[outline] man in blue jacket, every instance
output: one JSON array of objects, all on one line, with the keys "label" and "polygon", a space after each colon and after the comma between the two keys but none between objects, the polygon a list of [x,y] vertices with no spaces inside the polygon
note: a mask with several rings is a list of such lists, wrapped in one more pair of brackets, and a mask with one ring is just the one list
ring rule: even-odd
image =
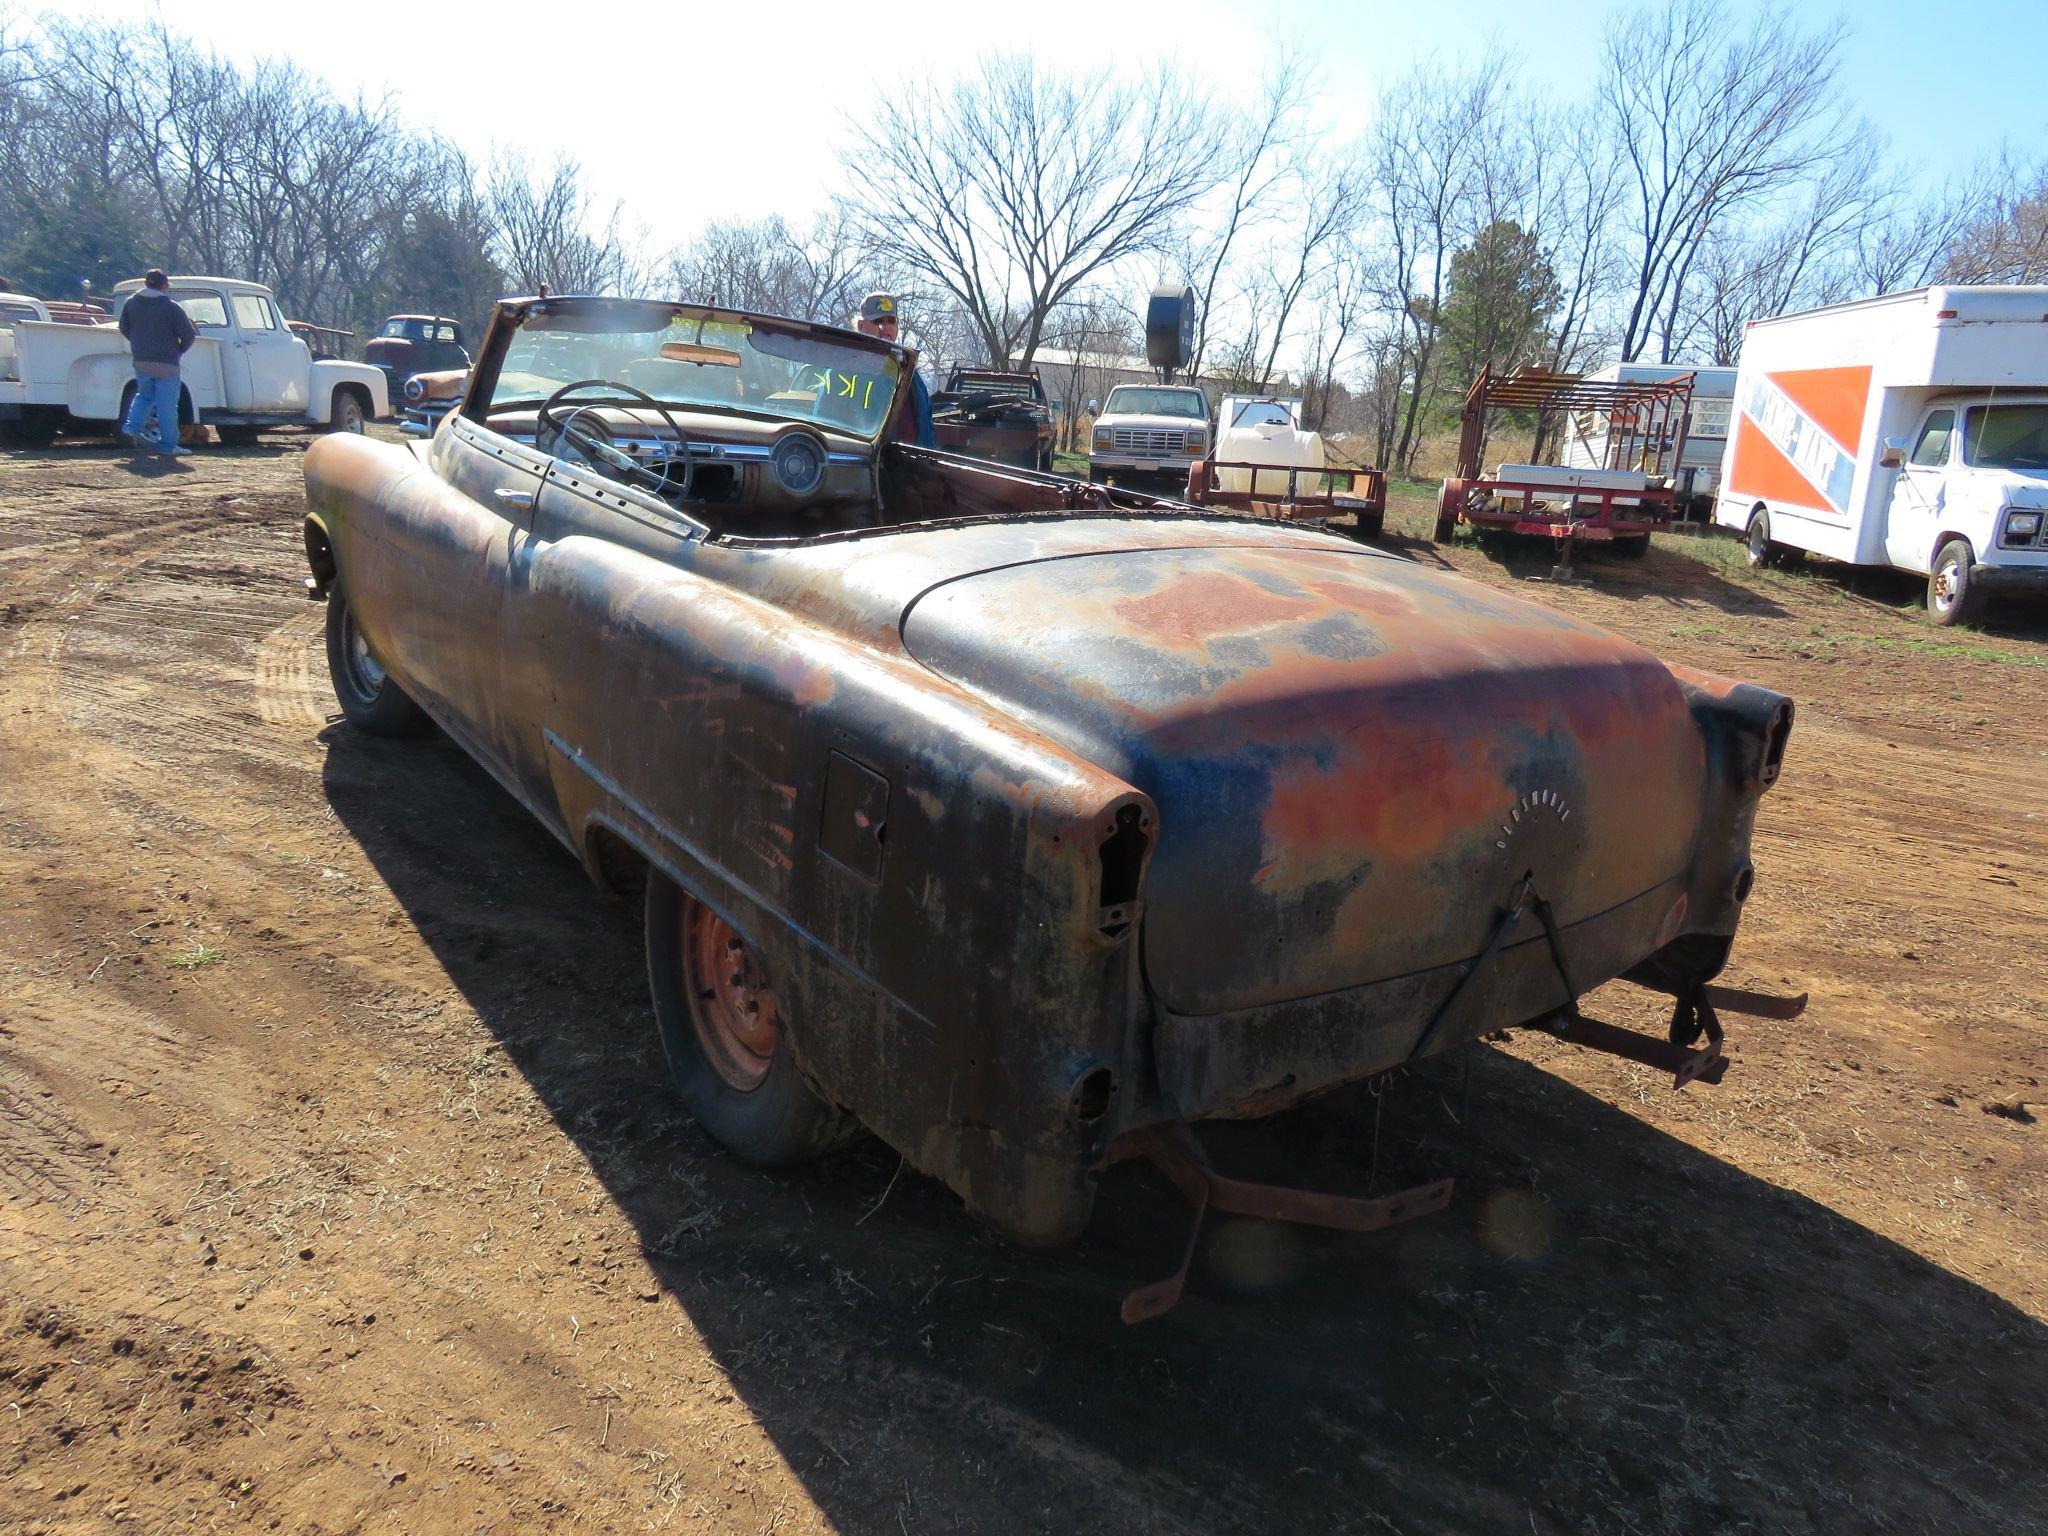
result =
[{"label": "man in blue jacket", "polygon": [[[912,442],[923,447],[936,447],[930,391],[918,371],[913,369],[907,407],[888,434],[893,440]],[[876,291],[863,298],[854,319],[854,328],[861,333],[894,343],[899,340],[899,320],[895,296]]]},{"label": "man in blue jacket", "polygon": [[158,451],[166,455],[182,455],[189,452],[178,443],[178,408],[180,396],[180,359],[197,340],[197,331],[180,305],[169,296],[167,275],[154,267],[144,275],[144,285],[123,306],[117,326],[130,345],[136,379],[134,398],[120,430],[139,453],[145,447],[142,434],[150,414],[155,413]]}]

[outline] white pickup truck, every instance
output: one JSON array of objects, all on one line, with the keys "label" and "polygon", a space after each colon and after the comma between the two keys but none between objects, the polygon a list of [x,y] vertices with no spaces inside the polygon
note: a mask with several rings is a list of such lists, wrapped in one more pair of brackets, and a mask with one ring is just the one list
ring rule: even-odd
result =
[{"label": "white pickup truck", "polygon": [[[173,277],[169,289],[198,330],[199,339],[182,361],[181,423],[212,425],[225,443],[250,442],[262,428],[292,425],[361,432],[366,422],[391,414],[385,373],[372,365],[312,358],[305,344],[288,329],[269,289],[256,283],[214,277]],[[108,431],[124,416],[135,378],[125,340],[114,326],[69,325],[25,318],[12,326],[12,365],[0,379],[0,423],[16,441],[46,442],[58,431]],[[113,290],[117,309],[141,284],[131,279]]]}]

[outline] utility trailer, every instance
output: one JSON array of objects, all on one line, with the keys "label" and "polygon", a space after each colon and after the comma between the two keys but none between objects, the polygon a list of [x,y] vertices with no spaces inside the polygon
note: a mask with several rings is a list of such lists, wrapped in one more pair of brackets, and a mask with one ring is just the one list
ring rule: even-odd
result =
[{"label": "utility trailer", "polygon": [[1201,459],[1190,468],[1185,500],[1195,505],[1228,508],[1273,521],[1318,521],[1350,515],[1355,519],[1355,537],[1361,541],[1376,539],[1383,531],[1386,502],[1386,478],[1383,470],[1368,466],[1323,465],[1310,468],[1245,462],[1221,463]]},{"label": "utility trailer", "polygon": [[[1671,524],[1676,494],[1671,472],[1684,456],[1694,376],[1689,371],[1664,380],[1602,380],[1532,368],[1497,375],[1488,367],[1477,377],[1464,402],[1457,473],[1443,482],[1434,534],[1437,543],[1448,540],[1461,520],[1483,528],[1557,541],[1560,569],[1567,569],[1574,546],[1581,542],[1609,544],[1620,555],[1645,553],[1652,533]],[[1489,477],[1481,469],[1491,413],[1502,409],[1534,414],[1540,428],[1547,419],[1594,412],[1607,422],[1602,463],[1592,467],[1501,463]]]}]

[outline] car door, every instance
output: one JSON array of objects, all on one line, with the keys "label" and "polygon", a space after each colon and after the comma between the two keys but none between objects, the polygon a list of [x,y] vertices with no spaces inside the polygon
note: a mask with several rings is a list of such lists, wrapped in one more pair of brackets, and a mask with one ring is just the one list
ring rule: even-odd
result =
[{"label": "car door", "polygon": [[1885,539],[1887,560],[1898,568],[1924,573],[1931,569],[1934,539],[1941,530],[1948,466],[1952,452],[1958,411],[1952,406],[1930,408],[1918,428],[1904,463],[1892,473],[1894,477],[1887,508]]},{"label": "car door", "polygon": [[230,298],[237,333],[232,344],[241,352],[248,379],[248,404],[239,408],[257,412],[283,412],[301,416],[307,407],[309,349],[283,325],[272,300],[264,294],[236,293]]}]

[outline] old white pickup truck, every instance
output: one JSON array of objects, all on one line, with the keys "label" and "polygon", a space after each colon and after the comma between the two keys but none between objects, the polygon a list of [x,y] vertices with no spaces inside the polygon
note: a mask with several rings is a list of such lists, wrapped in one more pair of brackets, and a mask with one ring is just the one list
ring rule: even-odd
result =
[{"label": "old white pickup truck", "polygon": [[[191,318],[200,338],[182,362],[181,423],[213,425],[224,443],[248,442],[264,427],[294,425],[360,432],[366,422],[391,414],[385,373],[371,365],[313,358],[305,344],[288,329],[269,289],[257,283],[215,277],[173,277],[170,292]],[[59,431],[106,432],[124,416],[134,383],[127,343],[114,326],[67,325],[25,318],[12,327],[12,364],[0,381],[0,426],[16,442],[46,443]],[[131,280],[115,287],[116,309],[141,283]]]}]

